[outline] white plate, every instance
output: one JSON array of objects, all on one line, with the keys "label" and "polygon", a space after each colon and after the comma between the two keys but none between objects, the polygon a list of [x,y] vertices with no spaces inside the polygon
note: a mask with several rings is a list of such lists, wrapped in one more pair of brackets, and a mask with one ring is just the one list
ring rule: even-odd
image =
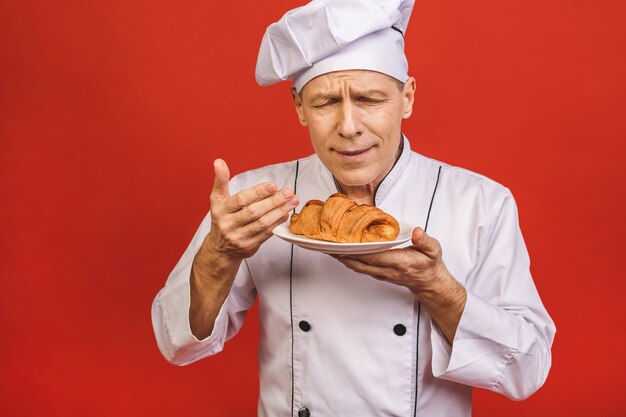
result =
[{"label": "white plate", "polygon": [[309,250],[331,254],[363,254],[380,252],[409,241],[411,238],[413,227],[403,221],[399,221],[400,228],[400,232],[396,240],[383,242],[347,243],[337,243],[314,239],[309,238],[303,235],[298,235],[294,234],[289,231],[289,220],[273,229],[273,234],[284,240]]}]

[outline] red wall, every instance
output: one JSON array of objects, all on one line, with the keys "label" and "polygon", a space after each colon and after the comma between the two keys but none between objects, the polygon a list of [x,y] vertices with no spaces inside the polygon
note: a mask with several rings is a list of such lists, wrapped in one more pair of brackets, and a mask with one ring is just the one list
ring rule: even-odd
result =
[{"label": "red wall", "polygon": [[[285,84],[267,88],[256,87],[253,74],[259,42],[266,25],[302,1],[263,2],[197,1],[122,1],[107,2],[58,0],[0,2],[0,330],[0,416],[251,416],[257,411],[256,347],[258,335],[255,311],[241,333],[220,355],[182,369],[166,363],[157,350],[150,323],[150,305],[208,208],[213,158],[224,157],[235,172],[311,154],[307,133],[297,122]],[[475,392],[475,416],[626,416],[623,391],[625,333],[624,276],[626,116],[626,3],[620,0],[586,1],[426,1],[418,1],[407,35],[407,53],[419,88],[413,117],[403,127],[416,151],[487,175],[511,188],[519,202],[521,222],[533,262],[532,268],[539,291],[558,328],[553,354],[553,367],[546,384],[533,398],[519,404],[485,391]]]}]

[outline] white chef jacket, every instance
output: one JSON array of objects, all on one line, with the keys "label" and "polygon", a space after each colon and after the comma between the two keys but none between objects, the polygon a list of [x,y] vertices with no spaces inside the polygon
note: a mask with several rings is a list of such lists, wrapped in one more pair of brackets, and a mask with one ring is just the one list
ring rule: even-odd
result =
[{"label": "white chef jacket", "polygon": [[[409,141],[404,137],[402,154],[375,194],[375,205],[414,226],[422,226],[442,244],[444,262],[453,276],[467,289],[467,301],[451,346],[408,289],[356,273],[326,254],[309,251],[272,236],[254,255],[242,262],[231,290],[216,319],[212,335],[200,341],[191,333],[189,321],[190,293],[189,281],[192,262],[211,226],[209,213],[153,303],[152,318],[158,346],[167,360],[181,366],[222,351],[225,341],[237,334],[255,297],[259,297],[260,341],[259,352],[260,392],[258,415],[264,417],[308,415],[312,417],[371,416],[470,416],[472,387],[486,388],[514,399],[525,399],[543,385],[551,364],[551,346],[556,329],[538,295],[529,270],[529,257],[519,228],[516,204],[508,189],[483,176],[430,159],[410,150]],[[281,187],[295,188],[302,204],[312,199],[325,200],[337,190],[333,177],[315,154],[301,160],[264,167],[235,176],[230,183],[231,194],[269,180]]]}]

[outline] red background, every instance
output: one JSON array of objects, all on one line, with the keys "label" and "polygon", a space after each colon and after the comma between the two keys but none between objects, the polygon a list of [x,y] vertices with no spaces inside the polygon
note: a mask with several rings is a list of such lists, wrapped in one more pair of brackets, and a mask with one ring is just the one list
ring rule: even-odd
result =
[{"label": "red background", "polygon": [[[312,153],[307,132],[297,123],[286,85],[258,88],[253,79],[257,51],[265,26],[302,1],[263,2],[205,1],[53,1],[2,1],[0,12],[0,416],[254,416],[258,391],[256,349],[258,334],[255,310],[241,333],[217,356],[183,368],[168,365],[159,354],[151,329],[150,305],[209,207],[213,158],[224,157],[234,173]],[[558,328],[553,351],[553,366],[545,387],[527,401],[516,403],[489,392],[475,391],[475,416],[617,416],[626,413],[623,391],[625,333],[624,276],[626,113],[626,1],[457,1],[418,0],[407,35],[407,54],[419,86],[413,117],[403,126],[415,149],[422,153],[484,174],[510,187],[519,203],[521,223],[533,261],[532,269],[539,291]]]}]

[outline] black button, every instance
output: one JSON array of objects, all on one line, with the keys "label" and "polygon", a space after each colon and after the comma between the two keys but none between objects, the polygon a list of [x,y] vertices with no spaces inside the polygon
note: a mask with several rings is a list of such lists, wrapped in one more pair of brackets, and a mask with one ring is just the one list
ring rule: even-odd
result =
[{"label": "black button", "polygon": [[299,327],[302,331],[307,332],[311,330],[311,325],[306,321],[303,320],[299,322]]},{"label": "black button", "polygon": [[406,328],[404,325],[400,324],[396,324],[393,329],[394,333],[399,336],[402,336],[406,334]]},{"label": "black button", "polygon": [[304,407],[302,408],[300,408],[298,412],[298,417],[310,417],[310,412],[308,408]]}]

